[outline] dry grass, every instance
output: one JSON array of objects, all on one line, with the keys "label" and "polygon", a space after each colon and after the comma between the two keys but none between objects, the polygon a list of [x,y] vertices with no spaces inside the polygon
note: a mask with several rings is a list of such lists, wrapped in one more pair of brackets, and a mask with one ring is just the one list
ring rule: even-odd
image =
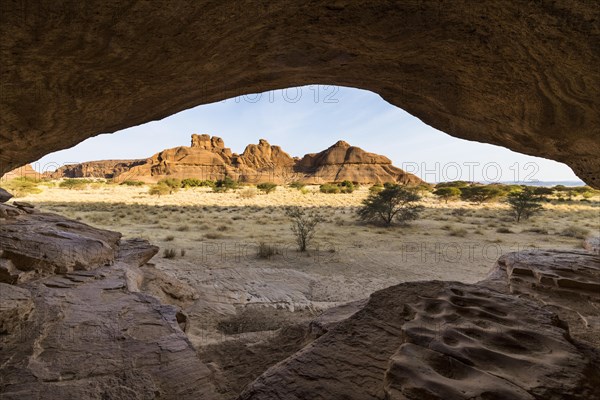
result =
[{"label": "dry grass", "polygon": [[[507,205],[498,203],[479,206],[459,201],[447,205],[428,196],[421,202],[425,209],[421,218],[408,227],[377,228],[357,222],[356,211],[368,193],[368,186],[364,185],[351,194],[321,194],[315,186],[307,186],[305,195],[299,190],[280,187],[272,194],[241,198],[238,192],[214,193],[204,187],[182,190],[172,195],[158,197],[147,195],[145,187],[103,185],[101,189],[67,190],[49,185],[41,187],[43,192],[21,199],[35,204],[42,210],[55,212],[98,227],[122,232],[125,238],[142,237],[161,247],[161,256],[165,250],[174,250],[173,258],[154,257],[153,262],[160,268],[185,279],[213,269],[267,268],[296,270],[314,277],[328,294],[327,301],[350,301],[368,296],[373,291],[404,281],[431,279],[455,280],[473,282],[483,279],[501,254],[530,247],[571,249],[581,247],[581,236],[599,234],[600,224],[598,217],[599,200],[569,204],[548,204],[545,211],[529,220],[517,224],[511,220]],[[289,220],[285,215],[285,206],[316,207],[326,220],[318,228],[314,243],[307,254],[297,253]],[[259,246],[261,241],[267,248],[278,249],[276,253],[261,257]]]}]

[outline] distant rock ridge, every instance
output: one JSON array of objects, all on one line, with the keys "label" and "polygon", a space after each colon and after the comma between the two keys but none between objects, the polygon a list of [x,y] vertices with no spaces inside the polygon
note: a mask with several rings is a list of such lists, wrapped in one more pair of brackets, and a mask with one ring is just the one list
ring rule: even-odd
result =
[{"label": "distant rock ridge", "polygon": [[190,146],[182,146],[164,150],[144,160],[115,160],[93,161],[61,167],[49,176],[53,178],[67,178],[84,177],[111,178],[118,181],[135,180],[154,182],[167,177],[176,178],[192,178],[215,180],[228,176],[233,179],[249,183],[272,182],[283,184],[295,181],[311,184],[317,184],[347,180],[364,184],[373,183],[393,182],[409,185],[417,185],[423,183],[421,179],[392,165],[391,160],[384,156],[364,151],[341,140],[322,152],[307,154],[301,158],[294,158],[284,151],[280,146],[272,145],[265,139],[260,139],[258,144],[248,144],[242,154],[234,153],[226,147],[222,138],[205,134],[192,134]]}]

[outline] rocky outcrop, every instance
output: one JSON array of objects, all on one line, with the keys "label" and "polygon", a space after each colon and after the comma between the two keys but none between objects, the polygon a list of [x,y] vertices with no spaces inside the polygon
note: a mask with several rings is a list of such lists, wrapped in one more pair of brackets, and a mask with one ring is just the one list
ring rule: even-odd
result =
[{"label": "rocky outcrop", "polygon": [[28,320],[34,309],[34,303],[31,294],[29,290],[12,285],[0,282],[0,336],[5,335],[16,335],[20,334],[21,328]]},{"label": "rocky outcrop", "polygon": [[201,361],[180,326],[182,318],[178,307],[162,304],[154,297],[129,288],[132,274],[159,250],[142,240],[119,241],[119,234],[94,228],[56,215],[19,213],[15,213],[6,213],[0,224],[0,262],[15,262],[17,267],[41,268],[42,274],[35,270],[35,279],[17,280],[18,285],[0,284],[0,398],[5,399],[140,399],[165,398],[222,400],[212,383],[210,367]]},{"label": "rocky outcrop", "polygon": [[145,160],[104,160],[100,161],[93,161],[76,164],[65,165],[52,172],[45,173],[45,176],[55,179],[62,178],[113,178],[129,170],[137,165],[143,164]]},{"label": "rocky outcrop", "polygon": [[42,174],[34,170],[34,168],[29,164],[20,167],[6,173],[0,177],[0,180],[4,181],[11,180],[15,178],[20,178],[25,177],[30,178],[37,179],[41,178]]},{"label": "rocky outcrop", "polygon": [[372,183],[395,182],[408,185],[419,185],[423,180],[392,165],[391,161],[386,157],[370,153],[341,141],[320,153],[306,155],[301,159],[295,159],[278,146],[271,145],[265,139],[260,139],[258,144],[249,144],[240,156],[226,148],[222,139],[215,136],[193,134],[190,147],[182,146],[162,151],[145,160],[137,160],[128,164],[103,161],[91,162],[63,167],[50,175],[54,178],[69,177],[96,177],[113,178],[118,181],[135,180],[154,182],[164,178],[195,178],[205,180],[218,180],[228,176],[236,180],[249,183],[272,182],[284,184],[294,181],[317,184],[329,182],[341,182],[345,180],[361,183]]},{"label": "rocky outcrop", "polygon": [[0,188],[0,203],[4,203],[11,199],[14,196],[3,188]]},{"label": "rocky outcrop", "polygon": [[[402,284],[374,293],[364,307],[330,329],[316,340],[285,360],[273,366],[244,390],[238,399],[328,399],[332,398],[359,399],[456,399],[489,398],[516,399],[565,398],[584,399],[598,397],[599,371],[594,366],[600,359],[600,343],[585,338],[599,337],[600,327],[593,324],[582,327],[572,335],[566,321],[576,317],[581,308],[587,320],[598,315],[600,300],[589,285],[600,272],[600,259],[588,253],[548,251],[513,253],[499,261],[489,279],[478,284],[468,285],[455,282],[415,282]],[[554,283],[545,283],[537,287],[534,276],[546,275]],[[562,284],[571,293],[562,293],[559,282],[565,279],[574,283]],[[507,280],[507,267],[514,276],[517,269],[519,275]],[[521,284],[520,276],[532,281]]]},{"label": "rocky outcrop", "polygon": [[362,183],[375,183],[396,182],[407,185],[417,185],[424,182],[421,179],[394,166],[387,157],[367,152],[358,147],[352,146],[344,141],[339,141],[320,153],[306,155],[296,163],[295,170],[305,175],[303,181],[310,181],[317,183],[350,181]]},{"label": "rocky outcrop", "polygon": [[222,138],[193,134],[191,147],[183,146],[164,150],[150,157],[138,165],[115,176],[118,181],[131,179],[152,182],[165,178],[196,178],[204,180],[214,180],[221,179],[225,176],[239,176],[231,162],[234,156],[229,148],[225,148]]},{"label": "rocky outcrop", "polygon": [[113,263],[115,254],[121,235],[120,233],[97,229],[77,221],[69,220],[54,214],[40,213],[30,213],[22,209],[5,205],[0,205],[5,210],[0,231],[0,280],[9,283],[18,283],[54,274],[93,269]]},{"label": "rocky outcrop", "polygon": [[[577,0],[546,2],[505,1],[496,3],[456,0],[442,6],[437,0],[396,2],[378,0],[297,2],[273,1],[263,8],[248,0],[228,0],[209,4],[190,2],[184,7],[164,7],[159,3],[136,0],[126,5],[116,0],[81,8],[78,2],[64,2],[33,8],[22,2],[4,11],[0,29],[2,72],[0,171],[8,171],[56,150],[68,148],[89,137],[159,119],[189,108],[245,94],[314,83],[360,87],[374,92],[433,127],[456,137],[501,145],[517,151],[567,163],[586,183],[600,188],[600,144],[598,140],[600,83],[597,21],[600,15],[596,2]],[[277,91],[275,101],[284,101]]]}]

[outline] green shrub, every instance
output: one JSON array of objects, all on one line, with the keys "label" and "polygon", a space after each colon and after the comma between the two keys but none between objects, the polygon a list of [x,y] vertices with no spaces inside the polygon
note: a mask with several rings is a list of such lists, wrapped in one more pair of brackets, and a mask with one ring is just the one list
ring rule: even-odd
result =
[{"label": "green shrub", "polygon": [[304,183],[297,181],[296,181],[289,184],[289,187],[300,190],[304,188],[306,185]]},{"label": "green shrub", "polygon": [[166,184],[162,183],[158,183],[158,184],[153,185],[149,188],[148,193],[151,195],[156,195],[159,197],[163,195],[171,194],[172,192],[172,188],[168,187]]},{"label": "green shrub", "polygon": [[131,186],[141,186],[145,185],[145,183],[141,181],[130,180],[126,180],[121,183],[120,184],[120,185]]},{"label": "green shrub", "polygon": [[24,176],[22,177],[18,177],[6,182],[2,183],[2,187],[8,191],[15,197],[24,197],[30,194],[36,194],[41,193],[41,189],[37,188],[40,180],[30,177]]},{"label": "green shrub", "polygon": [[169,193],[171,194],[178,191],[182,186],[181,180],[174,178],[167,178],[160,180],[158,183],[159,185],[163,185],[169,188]]},{"label": "green shrub", "polygon": [[263,183],[259,183],[256,188],[268,194],[272,192],[276,189],[277,185],[275,183],[269,182],[265,182]]},{"label": "green shrub", "polygon": [[231,178],[227,176],[225,178],[221,180],[217,180],[213,188],[213,191],[218,192],[226,192],[231,189],[235,189],[238,188],[239,184]]},{"label": "green shrub", "polygon": [[92,183],[93,181],[88,179],[74,178],[68,178],[59,183],[59,187],[62,188],[71,190],[75,189],[76,190],[82,190],[86,189],[88,184]]},{"label": "green shrub", "polygon": [[441,182],[436,184],[436,189],[444,187],[453,187],[461,189],[461,188],[469,186],[469,183],[465,181],[452,181],[450,182]]},{"label": "green shrub", "polygon": [[496,185],[473,185],[461,188],[461,197],[463,200],[470,201],[480,204],[484,202],[490,202],[497,199],[503,195],[505,192]]},{"label": "green shrub", "polygon": [[355,190],[355,186],[353,182],[346,180],[344,181],[338,185],[340,188],[341,193],[351,193]]},{"label": "green shrub", "polygon": [[378,183],[370,187],[369,190],[370,193],[375,193],[375,194],[380,192],[385,189],[383,185]]},{"label": "green shrub", "polygon": [[324,184],[320,185],[320,190],[322,193],[335,194],[340,193],[341,191],[340,187],[338,185],[334,184]]},{"label": "green shrub", "polygon": [[459,199],[462,193],[460,188],[453,186],[446,186],[444,187],[436,188],[433,194],[438,197],[446,203],[450,200],[454,200]]},{"label": "green shrub", "polygon": [[213,187],[215,184],[215,182],[211,180],[203,180],[195,178],[186,178],[181,181],[181,187],[185,188],[192,187]]}]

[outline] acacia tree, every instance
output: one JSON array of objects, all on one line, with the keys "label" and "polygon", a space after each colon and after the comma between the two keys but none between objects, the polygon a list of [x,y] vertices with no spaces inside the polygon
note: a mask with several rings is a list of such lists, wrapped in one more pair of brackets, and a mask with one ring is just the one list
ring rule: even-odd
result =
[{"label": "acacia tree", "polygon": [[522,219],[527,219],[534,214],[540,211],[542,207],[541,203],[544,197],[536,194],[534,189],[529,188],[525,188],[521,191],[509,193],[507,200],[510,206],[517,223]]},{"label": "acacia tree", "polygon": [[390,226],[394,220],[404,224],[411,220],[417,219],[423,207],[415,204],[421,198],[414,191],[395,184],[393,185],[386,185],[384,189],[376,193],[372,193],[363,201],[363,205],[358,211],[359,218],[365,221],[376,222],[381,222],[386,226]]},{"label": "acacia tree", "polygon": [[295,236],[299,251],[304,253],[316,233],[316,227],[322,220],[321,215],[315,211],[308,211],[299,207],[291,207],[286,210],[286,214],[292,221],[291,229]]},{"label": "acacia tree", "polygon": [[462,190],[457,187],[445,186],[447,187],[441,187],[436,189],[433,193],[435,195],[441,199],[445,201],[447,204],[449,200],[453,200],[458,199],[461,195],[461,191]]},{"label": "acacia tree", "polygon": [[475,202],[479,204],[491,201],[503,195],[503,191],[499,187],[491,185],[474,185],[461,188],[461,197],[463,200]]}]

